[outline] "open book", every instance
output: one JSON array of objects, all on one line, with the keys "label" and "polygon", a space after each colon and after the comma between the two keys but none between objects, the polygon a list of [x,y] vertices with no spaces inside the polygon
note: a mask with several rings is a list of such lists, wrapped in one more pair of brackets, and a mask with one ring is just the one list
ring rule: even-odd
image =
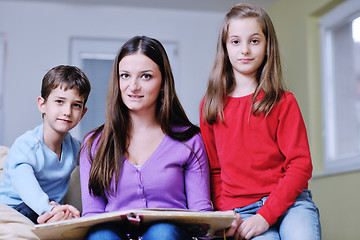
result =
[{"label": "open book", "polygon": [[75,219],[37,225],[32,230],[40,239],[83,239],[83,238],[91,226],[101,223],[108,222],[118,222],[125,225],[130,229],[128,231],[139,232],[149,224],[156,222],[162,221],[179,224],[185,228],[195,237],[211,237],[215,232],[229,227],[235,218],[234,211],[224,212],[196,211],[173,209],[136,209],[134,210],[118,211],[98,214],[87,217],[83,217]]}]

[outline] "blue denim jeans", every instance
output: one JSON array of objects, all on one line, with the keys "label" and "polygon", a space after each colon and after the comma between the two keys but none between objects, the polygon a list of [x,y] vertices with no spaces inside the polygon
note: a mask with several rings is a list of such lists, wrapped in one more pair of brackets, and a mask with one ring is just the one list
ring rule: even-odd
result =
[{"label": "blue denim jeans", "polygon": [[[190,240],[192,239],[190,235],[180,227],[173,224],[167,223],[157,223],[150,226],[143,234],[141,238],[143,240]],[[116,224],[108,223],[97,225],[89,230],[85,239],[88,240],[126,240],[130,239],[127,229],[120,226]]]},{"label": "blue denim jeans", "polygon": [[[312,195],[310,190],[304,189],[302,193],[297,197],[295,203],[289,207],[287,211],[283,215],[279,217],[277,222],[268,229],[267,231],[260,235],[251,239],[256,240],[321,240],[321,228],[319,216],[319,211],[312,200]],[[263,205],[268,197],[264,197],[263,199],[253,204],[240,208],[233,209],[234,211],[240,214],[243,219],[253,216]]]}]

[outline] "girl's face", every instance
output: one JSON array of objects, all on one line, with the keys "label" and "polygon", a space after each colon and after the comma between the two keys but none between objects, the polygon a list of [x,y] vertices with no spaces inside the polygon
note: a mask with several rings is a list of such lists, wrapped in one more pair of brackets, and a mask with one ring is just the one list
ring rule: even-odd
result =
[{"label": "girl's face", "polygon": [[265,56],[266,46],[266,39],[264,34],[259,24],[255,18],[247,17],[249,18],[243,18],[235,19],[231,21],[228,27],[228,35],[226,43],[227,52],[234,71],[235,78],[240,77],[247,77],[256,78],[256,74],[259,68],[263,62]]},{"label": "girl's face", "polygon": [[132,112],[150,114],[154,114],[156,110],[156,102],[162,87],[162,78],[160,70],[157,64],[148,57],[140,53],[124,56],[119,63],[119,83],[122,100],[127,107]]}]

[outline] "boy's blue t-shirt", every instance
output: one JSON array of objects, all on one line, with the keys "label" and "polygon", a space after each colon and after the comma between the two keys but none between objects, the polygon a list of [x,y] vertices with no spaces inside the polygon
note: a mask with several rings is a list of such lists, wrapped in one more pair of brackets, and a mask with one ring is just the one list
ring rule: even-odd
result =
[{"label": "boy's blue t-shirt", "polygon": [[5,162],[2,180],[0,184],[0,202],[8,205],[12,207],[24,202],[39,215],[49,211],[54,207],[49,205],[51,199],[61,204],[69,185],[70,175],[76,166],[77,162],[77,158],[82,142],[72,137],[69,132],[62,143],[62,152],[60,162],[57,155],[45,145],[43,138],[43,125],[39,125],[35,129],[28,131],[16,139],[9,152]]}]

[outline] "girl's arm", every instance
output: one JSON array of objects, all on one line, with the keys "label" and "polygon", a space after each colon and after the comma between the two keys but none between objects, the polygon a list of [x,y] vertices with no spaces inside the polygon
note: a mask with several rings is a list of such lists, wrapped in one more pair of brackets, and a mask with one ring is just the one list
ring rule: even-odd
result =
[{"label": "girl's arm", "polygon": [[259,209],[258,213],[264,217],[270,226],[276,222],[277,218],[283,214],[295,201],[296,197],[308,186],[308,181],[311,177],[312,173],[312,166],[310,153],[306,130],[304,122],[298,105],[293,95],[289,93],[281,100],[278,121],[277,139],[280,153],[285,157],[285,161],[283,165],[284,175],[279,181],[277,185],[267,199],[263,207]]}]

